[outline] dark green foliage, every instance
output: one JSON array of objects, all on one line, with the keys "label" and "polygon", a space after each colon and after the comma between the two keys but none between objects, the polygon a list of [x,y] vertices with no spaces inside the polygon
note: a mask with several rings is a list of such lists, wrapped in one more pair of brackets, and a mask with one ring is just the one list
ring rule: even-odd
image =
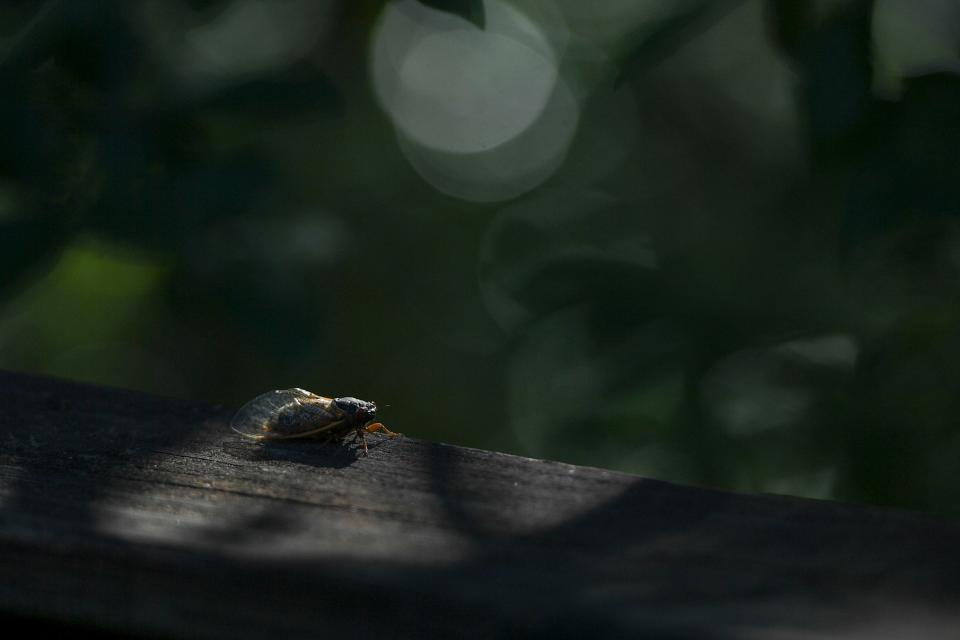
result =
[{"label": "dark green foliage", "polygon": [[[876,5],[868,1],[743,3],[712,0],[628,6],[619,19],[599,24],[573,4],[555,3],[566,22],[542,8],[514,4],[556,49],[530,57],[557,66],[577,109],[556,120],[576,127],[551,179],[504,202],[465,202],[431,187],[424,171],[449,160],[511,180],[503,164],[526,147],[553,144],[549,136],[511,139],[502,157],[436,150],[410,161],[413,135],[391,124],[390,86],[374,96],[369,72],[379,13],[401,2],[280,3],[269,12],[225,1],[156,3],[90,2],[12,3],[0,10],[0,331],[0,364],[236,404],[270,388],[301,386],[323,394],[354,395],[379,401],[388,426],[414,435],[747,490],[778,491],[956,511],[960,350],[960,79],[947,65],[899,72],[897,93],[880,92]],[[489,3],[407,0],[402,10],[442,25],[442,41],[461,33],[478,59],[508,36],[517,47],[540,47],[527,26],[505,34],[492,32],[508,12]],[[450,76],[462,94],[489,79]],[[441,66],[460,60],[440,60],[412,75],[417,83]],[[307,38],[295,35],[303,22],[317,27]],[[517,87],[497,85],[508,105]],[[423,6],[467,19],[473,29]]]},{"label": "dark green foliage", "polygon": [[335,114],[343,107],[336,88],[326,76],[313,67],[301,64],[267,74],[260,78],[252,78],[209,94],[188,106],[194,109],[261,118],[315,117],[319,114]]},{"label": "dark green foliage", "polygon": [[871,26],[874,4],[873,0],[855,0],[851,2],[818,3],[810,2],[768,2],[771,30],[776,42],[789,57],[800,78],[798,97],[806,122],[811,148],[823,160],[828,161],[861,140],[859,135],[870,123],[872,67]]}]

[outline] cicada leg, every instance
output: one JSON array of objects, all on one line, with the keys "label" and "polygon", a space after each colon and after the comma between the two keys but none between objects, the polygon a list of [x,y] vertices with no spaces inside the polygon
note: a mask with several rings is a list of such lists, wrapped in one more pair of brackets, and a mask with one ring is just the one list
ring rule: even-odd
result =
[{"label": "cicada leg", "polygon": [[402,436],[402,434],[390,431],[385,425],[379,422],[375,422],[364,427],[363,430],[368,433],[373,433],[379,431],[383,432],[391,438]]},{"label": "cicada leg", "polygon": [[368,455],[368,446],[366,438],[366,434],[379,431],[384,432],[388,437],[393,438],[400,436],[402,436],[402,434],[391,431],[381,423],[377,422],[357,429],[354,433],[354,441],[359,442],[363,449],[365,455]]}]

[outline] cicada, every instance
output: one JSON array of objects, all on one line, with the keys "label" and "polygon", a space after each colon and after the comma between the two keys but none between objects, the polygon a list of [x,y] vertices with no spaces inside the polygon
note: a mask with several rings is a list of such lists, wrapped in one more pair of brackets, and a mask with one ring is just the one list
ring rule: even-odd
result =
[{"label": "cicada", "polygon": [[317,438],[335,440],[351,435],[361,443],[364,453],[368,453],[366,434],[380,431],[392,438],[401,435],[391,431],[375,420],[377,407],[375,403],[351,397],[327,398],[299,388],[269,391],[244,404],[231,420],[231,428],[246,438],[262,441],[298,438]]}]

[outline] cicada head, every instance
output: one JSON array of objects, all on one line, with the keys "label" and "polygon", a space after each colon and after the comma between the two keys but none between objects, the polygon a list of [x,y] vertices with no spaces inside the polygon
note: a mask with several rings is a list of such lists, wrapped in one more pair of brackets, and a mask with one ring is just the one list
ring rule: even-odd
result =
[{"label": "cicada head", "polygon": [[334,398],[334,405],[344,413],[352,423],[361,426],[365,425],[373,421],[376,417],[377,407],[375,403],[351,397]]}]

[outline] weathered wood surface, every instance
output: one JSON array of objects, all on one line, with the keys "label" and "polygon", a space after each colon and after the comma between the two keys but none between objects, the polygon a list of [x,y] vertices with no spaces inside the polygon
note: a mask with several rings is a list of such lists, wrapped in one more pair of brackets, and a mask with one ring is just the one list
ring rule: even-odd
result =
[{"label": "weathered wood surface", "polygon": [[[376,438],[367,458],[347,447],[294,440],[267,446],[240,440],[226,428],[231,409],[16,374],[0,374],[0,614],[138,635],[205,638],[390,637],[862,638],[955,638],[960,622],[960,525],[923,515],[788,498],[742,495],[673,485],[624,474],[420,441],[410,437],[394,441]],[[416,434],[416,424],[392,426]]]}]

